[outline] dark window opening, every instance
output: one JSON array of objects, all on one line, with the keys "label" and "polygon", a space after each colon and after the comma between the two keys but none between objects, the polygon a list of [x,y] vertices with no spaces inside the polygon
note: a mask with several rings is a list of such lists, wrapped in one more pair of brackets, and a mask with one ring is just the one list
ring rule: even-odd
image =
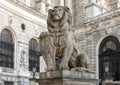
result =
[{"label": "dark window opening", "polygon": [[33,68],[36,68],[36,72],[39,72],[40,70],[40,46],[35,39],[31,39],[29,43],[29,70],[32,71],[33,71]]},{"label": "dark window opening", "polygon": [[12,37],[9,31],[5,29],[5,31],[4,29],[1,33],[0,47],[0,66],[4,67],[13,68],[14,68],[14,45]]},{"label": "dark window opening", "polygon": [[118,40],[118,39],[113,36],[108,36],[110,37],[105,38],[102,42],[99,49],[99,77],[100,79],[107,78],[113,78],[114,81],[120,80],[120,44]]},{"label": "dark window opening", "polygon": [[5,85],[14,85],[14,83],[12,82],[5,81]]}]

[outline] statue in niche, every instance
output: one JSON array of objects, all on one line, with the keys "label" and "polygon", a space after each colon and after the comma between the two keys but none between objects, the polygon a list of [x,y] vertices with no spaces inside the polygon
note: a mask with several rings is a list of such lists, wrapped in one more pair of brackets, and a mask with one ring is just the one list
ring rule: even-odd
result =
[{"label": "statue in niche", "polygon": [[25,58],[26,52],[23,50],[21,50],[21,59],[20,60],[23,65],[25,62]]},{"label": "statue in niche", "polygon": [[55,6],[53,9],[49,9],[47,23],[48,32],[42,32],[39,38],[40,42],[41,49],[41,53],[44,59],[47,66],[47,70],[66,69],[70,69],[78,67],[81,67],[88,68],[89,65],[88,64],[87,58],[80,48],[72,34],[73,34],[71,30],[72,19],[70,11],[68,7],[59,6]]},{"label": "statue in niche", "polygon": [[21,50],[21,54],[20,65],[22,69],[26,70],[28,66],[27,65],[27,52],[24,51],[26,50]]}]

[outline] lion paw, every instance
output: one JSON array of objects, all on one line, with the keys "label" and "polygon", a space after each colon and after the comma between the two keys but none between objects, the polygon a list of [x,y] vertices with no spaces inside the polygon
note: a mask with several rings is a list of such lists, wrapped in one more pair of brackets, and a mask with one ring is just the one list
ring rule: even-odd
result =
[{"label": "lion paw", "polygon": [[62,63],[61,63],[59,67],[61,70],[69,70],[69,66]]}]

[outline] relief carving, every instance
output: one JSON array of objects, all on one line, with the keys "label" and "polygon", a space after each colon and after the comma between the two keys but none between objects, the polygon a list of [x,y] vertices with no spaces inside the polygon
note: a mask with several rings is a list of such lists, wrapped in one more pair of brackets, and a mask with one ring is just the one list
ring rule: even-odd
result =
[{"label": "relief carving", "polygon": [[21,67],[20,68],[24,70],[27,70],[28,68],[28,64],[27,60],[28,62],[27,56],[27,52],[26,51],[22,49],[21,52],[20,65]]}]

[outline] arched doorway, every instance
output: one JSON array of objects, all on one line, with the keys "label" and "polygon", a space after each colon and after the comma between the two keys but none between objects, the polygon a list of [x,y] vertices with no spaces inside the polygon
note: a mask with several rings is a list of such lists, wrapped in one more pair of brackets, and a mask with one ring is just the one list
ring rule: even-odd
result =
[{"label": "arched doorway", "polygon": [[107,78],[113,78],[113,80],[120,80],[120,44],[117,38],[113,36],[109,36],[107,37],[101,42],[99,50],[99,77],[100,79]]}]

